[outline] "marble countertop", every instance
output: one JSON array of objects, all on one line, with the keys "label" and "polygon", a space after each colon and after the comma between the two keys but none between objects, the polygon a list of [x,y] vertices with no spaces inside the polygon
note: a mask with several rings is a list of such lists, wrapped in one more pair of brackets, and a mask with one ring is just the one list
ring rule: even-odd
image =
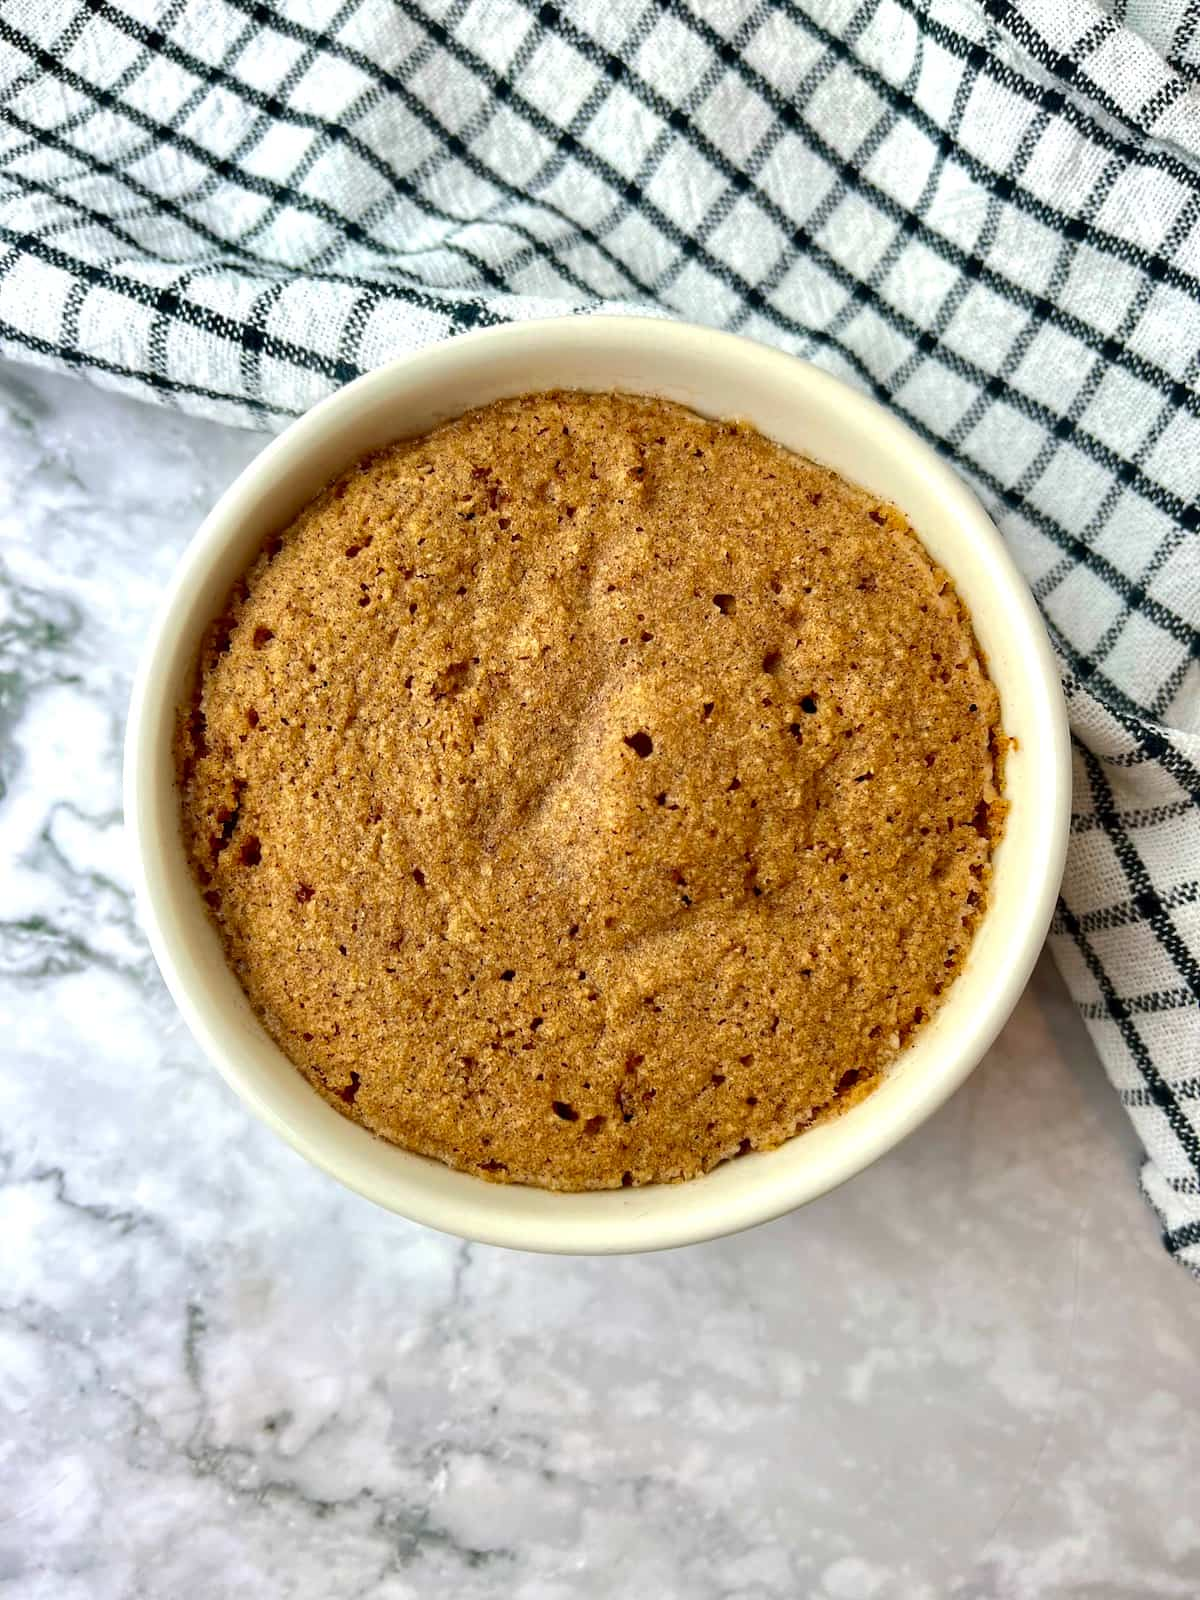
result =
[{"label": "marble countertop", "polygon": [[157,976],[134,914],[120,812],[120,749],[130,677],[156,596],[200,515],[263,441],[20,368],[0,366],[0,1598],[13,1600],[220,1600],[635,1597],[639,1600],[1013,1600],[1192,1597],[1200,1590],[1200,1286],[1167,1260],[1136,1184],[1137,1145],[1055,973],[1045,958],[1005,1033],[964,1090],[913,1138],[840,1192],[748,1235],[654,1257],[543,1259],[461,1244],[382,1213],[309,1168],[245,1112],[188,1038]]}]

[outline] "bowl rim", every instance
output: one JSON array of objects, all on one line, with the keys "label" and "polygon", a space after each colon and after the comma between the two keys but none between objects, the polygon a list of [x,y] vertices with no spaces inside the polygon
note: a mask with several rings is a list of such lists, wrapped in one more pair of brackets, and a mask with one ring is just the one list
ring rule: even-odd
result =
[{"label": "bowl rim", "polygon": [[[775,1218],[840,1185],[896,1145],[945,1102],[973,1070],[1006,1021],[1027,982],[1052,917],[1065,860],[1071,792],[1069,733],[1057,666],[1033,598],[998,531],[978,501],[946,462],[876,400],[800,358],[742,336],[660,317],[595,314],[515,323],[472,332],[389,361],[324,398],[267,444],[221,495],[187,544],[163,593],[140,657],[131,695],[124,750],[124,808],[133,851],[137,904],[158,968],[190,1031],[210,1061],[251,1109],[308,1160],[361,1195],[414,1221],[475,1241],[557,1253],[614,1253],[662,1249],[714,1238]],[[1025,668],[1039,698],[1035,708],[1046,755],[1035,775],[1042,812],[1039,861],[1017,935],[980,1011],[965,1020],[963,1043],[949,1064],[916,1085],[891,1119],[864,1117],[883,1085],[835,1121],[860,1120],[853,1149],[770,1182],[744,1183],[706,1206],[698,1194],[723,1168],[676,1185],[577,1195],[491,1182],[450,1169],[362,1132],[395,1168],[385,1177],[374,1164],[334,1154],[332,1138],[288,1114],[281,1093],[265,1092],[242,1067],[235,1028],[201,994],[192,953],[167,903],[170,880],[186,867],[180,842],[175,862],[160,816],[159,779],[165,663],[177,649],[189,596],[272,487],[286,481],[307,452],[362,404],[403,393],[446,368],[478,361],[483,346],[515,353],[558,347],[564,359],[591,343],[651,346],[666,358],[701,355],[717,367],[749,362],[772,368],[778,381],[809,390],[810,403],[832,406],[893,448],[902,447],[989,565],[998,613],[1020,643]],[[696,1192],[697,1199],[656,1214],[645,1201],[657,1188]],[[727,1167],[760,1164],[817,1136],[813,1131]],[[620,1196],[623,1210],[586,1219],[586,1201]],[[272,1043],[288,1072],[320,1106],[325,1104]],[[555,1220],[547,1203],[586,1200]],[[927,1030],[950,1008],[952,990]],[[326,1107],[342,1127],[356,1127]]]}]

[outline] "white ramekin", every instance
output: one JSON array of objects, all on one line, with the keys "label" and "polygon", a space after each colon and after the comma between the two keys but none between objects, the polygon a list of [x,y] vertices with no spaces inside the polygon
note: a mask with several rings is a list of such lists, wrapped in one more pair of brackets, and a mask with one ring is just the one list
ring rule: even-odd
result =
[{"label": "white ramekin", "polygon": [[[867,1166],[923,1122],[968,1077],[1022,992],[1047,929],[1062,871],[1069,814],[1069,754],[1065,711],[1054,661],[1034,603],[995,529],[975,498],[939,458],[879,405],[807,363],[736,336],[652,318],[588,317],[503,327],[458,338],[370,373],[319,404],[267,447],[224,493],[181,559],[144,652],[132,698],[124,762],[126,817],[140,863],[140,904],[155,957],[175,1001],[200,1046],[251,1108],[303,1155],[353,1189],[408,1218],[472,1239],[530,1250],[589,1253],[648,1250],[704,1240],[769,1219],[824,1193]],[[409,436],[495,398],[556,387],[658,394],[711,416],[741,419],[901,507],[967,604],[1001,698],[1004,726],[1016,743],[1007,765],[1008,823],[995,862],[991,901],[961,972],[932,1022],[918,1032],[873,1095],[775,1151],[746,1156],[683,1184],[579,1194],[491,1184],[387,1144],[337,1114],[313,1091],[261,1028],[228,967],[185,862],[179,831],[171,749],[174,709],[184,693],[201,634],[267,533],[283,527],[337,470],[371,448]]]}]

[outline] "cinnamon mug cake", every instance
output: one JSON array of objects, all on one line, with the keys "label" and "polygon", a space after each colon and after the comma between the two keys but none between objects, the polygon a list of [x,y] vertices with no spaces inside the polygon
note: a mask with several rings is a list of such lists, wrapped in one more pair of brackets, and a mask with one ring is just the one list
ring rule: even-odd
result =
[{"label": "cinnamon mug cake", "polygon": [[503,400],[351,464],[286,529],[272,533],[207,633],[176,735],[182,824],[189,859],[233,967],[270,1036],[335,1108],[396,1143],[492,1179],[580,1190],[689,1179],[732,1156],[782,1144],[845,1095],[871,1087],[952,983],[986,903],[991,854],[1003,818],[1000,706],[961,603],[898,511],[739,423],[708,420],[660,399],[562,391]]},{"label": "cinnamon mug cake", "polygon": [[[1041,940],[1061,865],[1067,795],[1062,704],[1033,606],[975,502],[911,436],[829,378],[748,342],[665,324],[599,320],[477,335],[365,379],[320,407],[255,462],[206,549],[202,584],[174,595],[130,729],[131,814],[142,840],[156,949],[194,1028],[259,1109],[307,1152],[386,1204],[472,1236],[536,1248],[639,1249],[730,1230],[821,1192],[902,1135],[965,1075],[1013,1002]],[[700,392],[701,356],[746,365],[741,381]],[[645,375],[631,369],[630,331],[646,343]],[[180,919],[200,970],[181,971]],[[848,422],[859,424],[840,456],[827,445]],[[320,450],[285,449],[306,428]]]}]

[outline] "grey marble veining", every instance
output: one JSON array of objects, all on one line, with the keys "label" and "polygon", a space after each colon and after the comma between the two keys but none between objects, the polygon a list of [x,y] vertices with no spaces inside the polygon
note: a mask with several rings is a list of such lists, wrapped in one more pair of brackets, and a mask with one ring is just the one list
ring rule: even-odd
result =
[{"label": "grey marble veining", "polygon": [[985,1065],[929,1126],[866,1174],[802,1212],[732,1240],[655,1257],[556,1261],[466,1246],[380,1213],[310,1169],[245,1114],[187,1037],[156,975],[135,917],[120,816],[119,765],[124,713],[135,657],[165,576],[202,512],[263,441],[12,367],[0,368],[0,1597],[4,1600],[213,1600],[637,1597],[641,1600],[1013,1600],[1190,1597],[1200,1589],[1200,1288],[1164,1256],[1135,1182],[1136,1145],[1057,979],[1046,962]]}]

